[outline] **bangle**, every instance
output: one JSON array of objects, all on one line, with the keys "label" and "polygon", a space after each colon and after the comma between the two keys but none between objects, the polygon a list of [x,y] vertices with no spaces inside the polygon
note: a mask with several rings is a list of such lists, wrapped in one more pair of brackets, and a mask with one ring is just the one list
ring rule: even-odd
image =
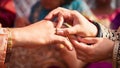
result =
[{"label": "bangle", "polygon": [[103,37],[102,30],[100,26],[97,22],[92,22],[97,28],[98,31],[96,37]]},{"label": "bangle", "polygon": [[12,37],[12,33],[9,27],[8,29],[7,27],[8,31],[8,40],[7,44],[8,48],[12,49],[13,45]]},{"label": "bangle", "polygon": [[113,51],[113,67],[115,68],[119,68],[120,56],[120,50],[119,52],[120,48],[120,42],[119,41],[115,41],[115,43]]},{"label": "bangle", "polygon": [[10,29],[10,28],[5,29],[7,30],[8,38],[7,45],[7,49],[6,58],[5,62],[9,62],[10,60],[11,55],[12,51],[13,44],[12,37],[12,33]]}]

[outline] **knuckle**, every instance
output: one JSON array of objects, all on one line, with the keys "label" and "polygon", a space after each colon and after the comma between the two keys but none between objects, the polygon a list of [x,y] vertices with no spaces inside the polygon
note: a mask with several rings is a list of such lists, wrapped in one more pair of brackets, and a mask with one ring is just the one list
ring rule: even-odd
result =
[{"label": "knuckle", "polygon": [[80,13],[76,10],[71,11],[74,13],[78,13],[76,14]]},{"label": "knuckle", "polygon": [[88,53],[88,57],[89,55],[90,57],[94,55],[94,52],[92,51],[88,51],[87,55]]},{"label": "knuckle", "polygon": [[86,62],[87,59],[79,57],[78,55],[77,58],[78,59],[82,61]]},{"label": "knuckle", "polygon": [[77,58],[77,59],[81,60],[83,59],[78,56],[77,57]]},{"label": "knuckle", "polygon": [[58,7],[57,10],[63,10],[63,8],[62,7]]},{"label": "knuckle", "polygon": [[60,7],[56,8],[59,9],[63,9]]},{"label": "knuckle", "polygon": [[64,38],[60,41],[62,41],[64,43],[68,40]]},{"label": "knuckle", "polygon": [[70,32],[69,28],[66,28],[65,32],[63,33],[66,34],[70,34]]}]

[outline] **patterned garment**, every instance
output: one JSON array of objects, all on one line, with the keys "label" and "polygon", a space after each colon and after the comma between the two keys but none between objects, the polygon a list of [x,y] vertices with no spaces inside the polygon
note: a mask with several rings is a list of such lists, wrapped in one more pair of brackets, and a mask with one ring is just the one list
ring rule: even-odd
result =
[{"label": "patterned garment", "polygon": [[100,25],[101,27],[101,29],[103,36],[101,37],[106,38],[107,38],[115,42],[115,44],[113,52],[113,67],[116,68],[120,68],[120,28],[119,26],[118,30],[109,30],[104,27],[105,26]]},{"label": "patterned garment", "polygon": [[6,29],[4,29],[0,27],[0,68],[5,68],[5,64],[4,64],[6,59],[7,49],[7,42],[8,38],[6,33]]},{"label": "patterned garment", "polygon": [[[97,23],[100,27],[98,33],[99,31],[99,37],[106,38],[110,39],[111,40],[115,41],[115,45],[117,45],[118,46],[120,42],[120,29],[117,30],[119,31],[113,30],[107,29],[107,28],[99,23]],[[112,63],[104,61],[102,61],[100,62],[92,63],[87,66],[87,68],[112,68],[114,66],[116,68],[115,66],[117,65],[114,64],[113,66]],[[114,52],[116,52],[118,50],[115,46]],[[115,60],[115,57],[114,57],[115,55],[113,55],[114,58]],[[115,63],[116,62],[114,59],[114,62]],[[117,66],[117,68],[118,68],[118,67]]]}]

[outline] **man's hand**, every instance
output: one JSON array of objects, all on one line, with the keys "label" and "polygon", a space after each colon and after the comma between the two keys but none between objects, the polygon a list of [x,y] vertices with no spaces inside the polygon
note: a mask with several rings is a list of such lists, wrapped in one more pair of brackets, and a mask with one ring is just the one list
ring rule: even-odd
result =
[{"label": "man's hand", "polygon": [[53,44],[58,43],[64,44],[69,50],[72,50],[72,46],[70,42],[65,37],[54,34],[56,33],[56,28],[54,26],[53,22],[47,20],[43,20],[39,22],[38,22],[22,28],[16,28],[12,29],[13,38],[14,44],[15,45],[19,46],[32,47],[37,47],[41,45]]}]

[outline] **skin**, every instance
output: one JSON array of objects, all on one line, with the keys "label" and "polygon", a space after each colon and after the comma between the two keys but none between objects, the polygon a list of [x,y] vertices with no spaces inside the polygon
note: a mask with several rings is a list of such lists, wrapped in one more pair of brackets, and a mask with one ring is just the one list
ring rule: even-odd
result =
[{"label": "skin", "polygon": [[[112,54],[114,46],[114,42],[108,39],[104,38],[79,38],[79,40],[73,40],[72,38],[72,43],[74,46],[77,53],[77,58],[85,62],[94,62],[104,60],[111,59],[112,61]],[[89,44],[91,45],[86,45]]]},{"label": "skin", "polygon": [[[47,20],[51,20],[55,18],[56,18],[57,15],[57,21],[55,22],[59,23],[55,26],[59,29],[57,29],[57,34],[63,35],[68,34],[76,34],[82,37],[91,36],[95,37],[97,33],[97,29],[95,25],[94,25],[90,22],[78,12],[76,11],[74,11],[62,8],[60,8],[60,7],[50,12],[45,18]],[[59,28],[62,26],[63,22],[67,22],[67,23],[72,25],[72,28],[71,26],[68,30],[68,28],[63,28],[65,29]]]},{"label": "skin", "polygon": [[[47,15],[45,19],[50,20],[57,16],[58,20],[57,21],[58,23],[57,28],[59,28],[57,31],[57,34],[62,35],[66,35],[72,43],[74,48],[75,48],[76,54],[77,54],[77,58],[86,62],[94,62],[106,59],[112,58],[112,54],[114,46],[114,42],[108,39],[104,38],[99,38],[95,37],[97,33],[97,28],[90,22],[79,13],[78,12],[65,9],[61,8],[58,8],[54,10]],[[69,25],[71,22],[72,27],[68,28],[64,28],[62,29],[60,28],[62,24],[64,23],[62,22],[68,22]],[[74,34],[75,36],[72,35]],[[107,43],[104,43],[105,42]]]},{"label": "skin", "polygon": [[71,47],[70,49],[68,45],[72,45],[71,44],[65,37],[59,36],[55,34],[56,30],[54,26],[53,22],[47,20],[44,20],[40,21],[34,24],[32,24],[28,26],[20,28],[11,28],[12,36],[13,43],[13,47],[20,47],[20,46],[29,48],[30,47],[35,48],[33,47],[37,47],[43,45],[53,44],[57,43],[61,43],[68,47],[68,48],[68,49],[72,50],[72,49]]}]

